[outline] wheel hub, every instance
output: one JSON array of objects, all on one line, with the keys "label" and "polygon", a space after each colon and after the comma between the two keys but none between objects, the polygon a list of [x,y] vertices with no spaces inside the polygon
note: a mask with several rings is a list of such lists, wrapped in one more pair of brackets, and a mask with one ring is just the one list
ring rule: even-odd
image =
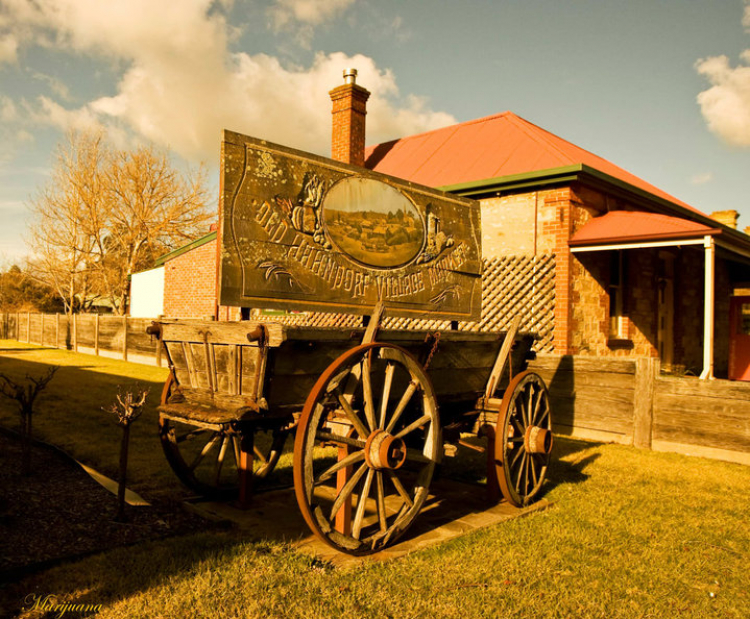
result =
[{"label": "wheel hub", "polygon": [[542,427],[536,426],[529,426],[526,430],[524,437],[524,448],[528,453],[549,455],[551,453],[553,441],[552,432]]},{"label": "wheel hub", "polygon": [[365,455],[365,461],[370,468],[377,469],[386,469],[395,470],[401,467],[404,463],[406,459],[406,447],[403,440],[380,429],[378,429],[371,433],[366,442],[364,451]]}]

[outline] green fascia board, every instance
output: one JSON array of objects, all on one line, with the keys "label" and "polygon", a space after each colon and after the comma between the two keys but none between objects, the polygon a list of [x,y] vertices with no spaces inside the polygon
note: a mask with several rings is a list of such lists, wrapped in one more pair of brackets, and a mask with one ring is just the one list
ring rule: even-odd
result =
[{"label": "green fascia board", "polygon": [[161,266],[166,263],[166,262],[216,239],[217,237],[217,231],[213,231],[204,236],[197,239],[188,244],[174,250],[157,258],[154,263],[155,267]]},{"label": "green fascia board", "polygon": [[577,179],[585,166],[581,164],[567,166],[499,177],[439,187],[443,191],[469,197],[488,195],[501,191],[507,191],[565,182]]},{"label": "green fascia board", "polygon": [[653,212],[680,217],[722,230],[722,236],[731,243],[742,248],[750,248],[750,237],[738,230],[731,228],[712,219],[706,214],[687,208],[584,164],[573,165],[452,185],[440,187],[442,191],[476,199],[498,195],[503,192],[514,191],[526,189],[531,190],[546,186],[563,184],[575,181],[579,181],[595,188],[609,192],[630,202]]}]

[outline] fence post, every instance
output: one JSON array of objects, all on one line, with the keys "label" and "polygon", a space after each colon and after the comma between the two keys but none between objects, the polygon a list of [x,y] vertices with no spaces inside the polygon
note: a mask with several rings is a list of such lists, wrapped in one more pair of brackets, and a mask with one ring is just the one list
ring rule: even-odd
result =
[{"label": "fence post", "polygon": [[128,357],[127,344],[127,332],[128,328],[127,319],[127,315],[123,315],[123,329],[124,327],[123,336],[123,361],[127,361]]},{"label": "fence post", "polygon": [[98,312],[95,315],[95,335],[94,333],[95,355],[98,356],[99,354],[99,336],[100,322],[100,318]]},{"label": "fence post", "polygon": [[655,382],[660,370],[660,360],[656,358],[644,357],[636,360],[633,429],[633,446],[644,449],[651,449],[652,439],[653,413]]}]

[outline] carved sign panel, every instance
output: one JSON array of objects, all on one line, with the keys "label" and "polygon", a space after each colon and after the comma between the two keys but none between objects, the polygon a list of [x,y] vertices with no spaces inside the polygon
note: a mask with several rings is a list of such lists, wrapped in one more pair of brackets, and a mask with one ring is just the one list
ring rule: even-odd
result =
[{"label": "carved sign panel", "polygon": [[480,210],[477,202],[317,156],[225,131],[222,156],[220,296],[221,305],[357,313],[369,313],[380,299],[385,303],[390,316],[423,316],[428,312],[435,319],[476,320],[481,313],[481,235]]}]

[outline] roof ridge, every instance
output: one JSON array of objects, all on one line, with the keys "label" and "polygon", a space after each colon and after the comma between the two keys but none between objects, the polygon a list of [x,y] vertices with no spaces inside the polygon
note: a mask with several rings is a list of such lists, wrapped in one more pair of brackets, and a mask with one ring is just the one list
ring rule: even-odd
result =
[{"label": "roof ridge", "polygon": [[[555,150],[561,155],[570,159],[570,155],[561,148],[550,137],[561,140],[567,144],[584,151],[600,159],[601,157],[590,151],[586,151],[565,139],[514,113],[510,112],[509,120],[530,137],[538,142],[542,141]],[[529,128],[529,125],[538,131],[532,132]]]},{"label": "roof ridge", "polygon": [[434,129],[427,130],[423,132],[397,138],[376,144],[367,145],[366,150],[374,148],[382,144],[390,144],[421,137],[430,134],[449,129],[456,131],[458,127],[468,126],[474,124],[485,122],[508,115],[515,115],[509,110],[494,114],[484,117],[455,123]]}]

